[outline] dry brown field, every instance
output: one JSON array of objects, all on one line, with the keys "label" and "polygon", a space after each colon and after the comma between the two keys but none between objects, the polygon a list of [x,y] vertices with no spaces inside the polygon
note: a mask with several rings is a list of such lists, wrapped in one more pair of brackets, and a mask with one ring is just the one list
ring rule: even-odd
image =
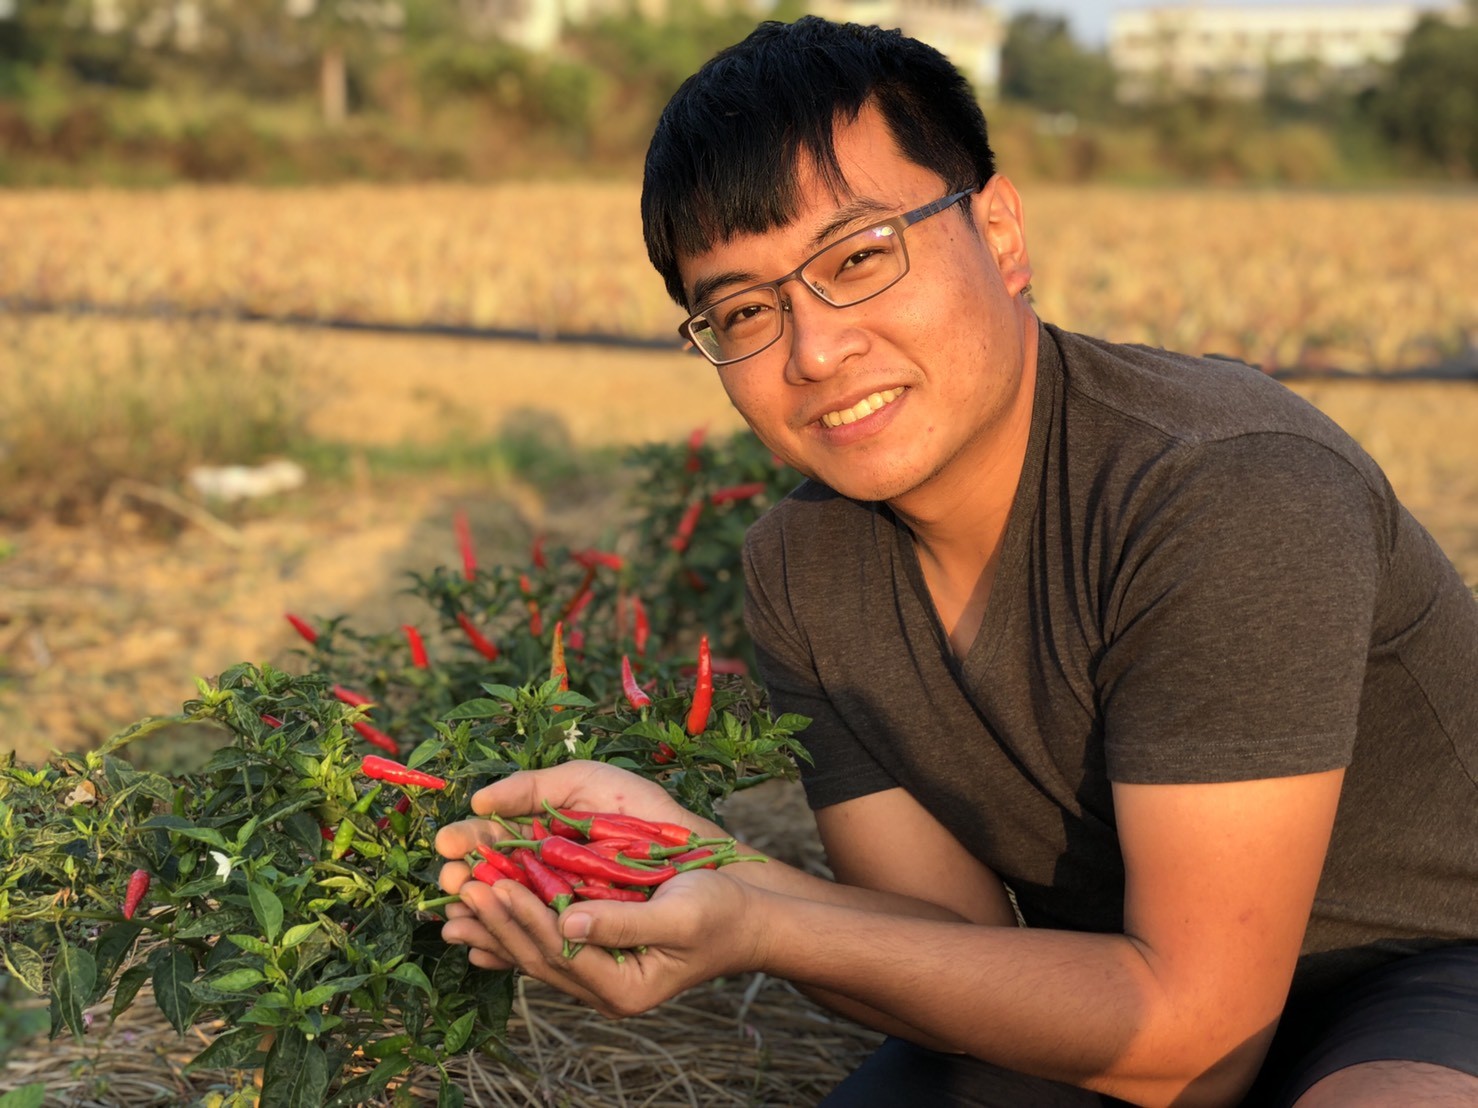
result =
[{"label": "dry brown field", "polygon": [[[85,303],[138,308],[153,306],[379,322],[526,329],[542,334],[584,332],[667,338],[679,316],[644,259],[635,185],[563,183],[290,189],[178,188],[158,192],[72,191],[0,193],[0,297],[43,304]],[[1197,353],[1222,352],[1265,366],[1335,366],[1359,371],[1425,366],[1471,350],[1478,341],[1478,303],[1471,276],[1478,271],[1478,193],[1354,193],[1033,186],[1024,197],[1041,314],[1070,329]]]}]

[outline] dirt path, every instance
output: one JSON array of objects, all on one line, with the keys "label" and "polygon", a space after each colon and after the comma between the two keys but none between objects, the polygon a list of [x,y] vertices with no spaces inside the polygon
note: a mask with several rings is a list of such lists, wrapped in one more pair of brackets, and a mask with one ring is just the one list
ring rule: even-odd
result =
[{"label": "dirt path", "polygon": [[[295,642],[280,613],[350,614],[357,626],[375,630],[423,615],[414,601],[397,594],[405,572],[456,561],[451,519],[458,507],[468,509],[486,559],[521,554],[535,528],[572,540],[593,536],[615,516],[609,499],[571,496],[554,505],[512,478],[484,486],[448,477],[381,480],[363,475],[346,486],[312,487],[235,522],[231,541],[192,525],[170,542],[151,537],[143,517],[126,505],[90,529],[38,524],[21,531],[0,529],[0,747],[34,759],[53,747],[88,748],[137,717],[170,712],[193,693],[193,679],[242,660],[283,660]],[[544,420],[577,446],[678,438],[703,422],[717,434],[741,426],[710,372],[686,355],[301,332],[287,341],[304,344],[321,399],[312,420],[315,435],[344,442],[380,445],[453,433],[488,435],[519,419]],[[1297,388],[1352,431],[1380,461],[1415,515],[1426,523],[1471,583],[1478,578],[1478,385],[1334,382]]]}]

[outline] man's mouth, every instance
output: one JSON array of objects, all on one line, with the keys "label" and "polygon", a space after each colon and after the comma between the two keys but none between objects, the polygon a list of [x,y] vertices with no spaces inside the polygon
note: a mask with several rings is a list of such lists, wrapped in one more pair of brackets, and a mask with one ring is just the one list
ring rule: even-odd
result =
[{"label": "man's mouth", "polygon": [[902,386],[881,392],[876,392],[866,397],[850,408],[829,412],[823,415],[820,421],[829,427],[833,428],[846,424],[851,424],[881,409],[901,396],[906,390]]}]

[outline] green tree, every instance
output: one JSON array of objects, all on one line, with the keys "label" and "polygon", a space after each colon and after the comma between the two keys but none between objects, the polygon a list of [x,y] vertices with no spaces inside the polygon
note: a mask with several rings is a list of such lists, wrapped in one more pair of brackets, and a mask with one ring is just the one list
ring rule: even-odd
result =
[{"label": "green tree", "polygon": [[1378,126],[1393,145],[1434,164],[1456,176],[1472,176],[1478,169],[1478,64],[1478,0],[1469,0],[1469,17],[1464,24],[1431,15],[1424,16],[1412,30],[1386,81],[1372,99],[1372,110]]},{"label": "green tree", "polygon": [[1086,119],[1101,115],[1114,98],[1114,72],[1104,52],[1084,49],[1072,38],[1066,18],[1026,10],[1011,17],[1002,50],[1001,95],[1005,99],[1023,102],[1048,112],[1071,112]]}]

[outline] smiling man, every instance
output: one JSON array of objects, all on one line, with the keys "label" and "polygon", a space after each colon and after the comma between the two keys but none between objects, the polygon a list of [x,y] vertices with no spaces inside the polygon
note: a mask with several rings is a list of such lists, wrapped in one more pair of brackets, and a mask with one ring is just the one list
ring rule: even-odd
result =
[{"label": "smiling man", "polygon": [[[764,25],[691,78],[668,105],[649,150],[643,206],[650,257],[689,317],[682,327],[760,439],[810,480],[753,528],[746,546],[747,620],[775,707],[811,716],[805,784],[836,881],[773,864],[683,874],[644,905],[584,904],[559,920],[514,882],[482,887],[449,861],[442,884],[463,896],[444,932],[487,968],[516,966],[616,1016],[639,1012],[704,979],[756,969],[792,980],[820,1001],[891,1036],[827,1105],[1389,1105],[1478,1104],[1478,605],[1360,448],[1311,407],[1251,368],[1095,340],[1039,322],[1027,297],[1031,274],[1022,197],[993,164],[984,120],[965,82],[936,51],[893,32],[807,20]],[[541,803],[631,811],[718,832],[675,806],[659,787],[607,766],[577,763],[500,780],[473,799],[477,814],[538,812]],[[474,820],[443,829],[437,846],[456,859],[495,829]],[[647,950],[626,960],[559,957],[564,938]]]}]

